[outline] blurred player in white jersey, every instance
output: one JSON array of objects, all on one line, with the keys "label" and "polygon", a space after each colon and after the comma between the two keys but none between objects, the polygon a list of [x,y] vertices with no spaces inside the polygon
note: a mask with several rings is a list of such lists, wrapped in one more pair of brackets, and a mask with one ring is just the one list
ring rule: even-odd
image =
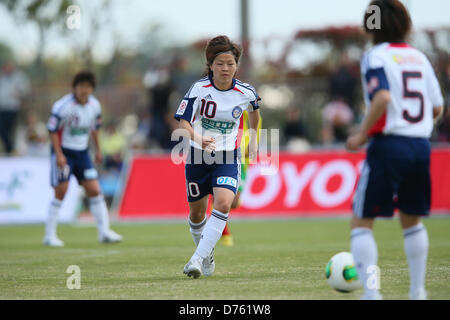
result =
[{"label": "blurred player in white jersey", "polygon": [[429,215],[431,194],[430,187],[430,145],[428,140],[432,132],[434,121],[443,111],[443,100],[440,88],[431,64],[424,54],[408,45],[405,41],[412,27],[410,16],[401,2],[397,0],[376,0],[369,3],[380,8],[380,28],[371,25],[374,10],[368,10],[364,16],[364,26],[366,33],[370,36],[374,46],[363,55],[361,65],[363,88],[368,110],[358,133],[348,138],[346,145],[348,150],[356,151],[369,140],[367,155],[353,200],[353,217],[351,227],[351,247],[360,280],[364,287],[363,299],[382,299],[373,276],[378,257],[377,247],[372,230],[375,217],[392,217],[395,209],[399,209],[399,215],[404,237],[404,247],[409,266],[410,282],[409,298],[414,299],[426,299],[425,278],[428,249],[428,232],[419,217]]},{"label": "blurred player in white jersey", "polygon": [[[211,276],[215,268],[214,257],[214,247],[221,236],[226,224],[229,212],[239,186],[240,172],[240,140],[238,134],[243,111],[248,110],[251,131],[250,135],[249,152],[250,161],[255,161],[257,153],[257,144],[256,131],[259,119],[259,98],[253,87],[234,78],[236,73],[241,52],[241,48],[224,36],[218,36],[209,41],[205,51],[207,63],[207,76],[194,83],[181,102],[179,107],[175,114],[175,118],[180,121],[180,128],[185,129],[191,145],[185,171],[187,192],[190,212],[189,217],[190,231],[197,247],[195,252],[184,268],[184,273],[197,279],[200,275]],[[213,209],[210,218],[206,218],[209,194],[213,195]]]},{"label": "blurred player in white jersey", "polygon": [[69,180],[72,173],[77,179],[79,184],[83,186],[89,199],[89,207],[96,220],[98,232],[98,240],[103,243],[110,242],[118,242],[122,240],[122,236],[111,230],[109,226],[109,217],[107,207],[98,182],[98,173],[91,161],[88,151],[89,136],[91,135],[96,149],[95,162],[99,165],[102,161],[99,144],[98,131],[101,124],[101,106],[99,102],[92,94],[96,84],[94,73],[87,71],[82,71],[75,76],[72,83],[73,91],[54,103],[47,126],[50,134],[52,148],[51,157],[51,184],[55,191],[54,198],[51,202],[46,223],[45,234],[43,241],[44,245],[61,247],[65,244],[58,238],[56,230],[59,210],[68,188]]}]

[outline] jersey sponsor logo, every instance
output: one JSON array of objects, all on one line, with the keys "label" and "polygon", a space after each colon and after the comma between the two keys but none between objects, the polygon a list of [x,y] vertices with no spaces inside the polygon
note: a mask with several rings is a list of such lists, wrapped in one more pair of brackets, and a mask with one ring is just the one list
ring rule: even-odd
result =
[{"label": "jersey sponsor logo", "polygon": [[377,77],[376,76],[372,76],[374,77],[371,77],[367,85],[367,89],[369,94],[370,94],[379,87],[379,81]]},{"label": "jersey sponsor logo", "polygon": [[202,128],[207,129],[205,130],[215,131],[219,132],[223,134],[227,134],[231,133],[233,129],[235,124],[234,122],[222,121],[218,121],[205,118],[201,119],[202,124]]},{"label": "jersey sponsor logo", "polygon": [[235,188],[237,187],[237,180],[231,177],[222,176],[217,178],[217,185],[229,185]]},{"label": "jersey sponsor logo", "polygon": [[98,176],[97,171],[95,168],[88,168],[90,169],[85,169],[84,172],[84,178],[87,179],[97,179]]},{"label": "jersey sponsor logo", "polygon": [[179,107],[176,113],[178,115],[183,115],[186,109],[187,105],[186,101],[183,100],[179,106]]},{"label": "jersey sponsor logo", "polygon": [[85,135],[88,134],[89,130],[89,128],[83,127],[79,127],[77,128],[70,128],[70,135],[75,136]]},{"label": "jersey sponsor logo", "polygon": [[413,55],[408,55],[404,56],[398,55],[392,55],[392,58],[394,62],[400,65],[410,64],[417,65],[422,65],[423,63],[421,59],[417,56]]},{"label": "jersey sponsor logo", "polygon": [[232,110],[232,114],[233,118],[237,119],[241,116],[243,112],[242,108],[241,108],[238,106],[237,106]]}]

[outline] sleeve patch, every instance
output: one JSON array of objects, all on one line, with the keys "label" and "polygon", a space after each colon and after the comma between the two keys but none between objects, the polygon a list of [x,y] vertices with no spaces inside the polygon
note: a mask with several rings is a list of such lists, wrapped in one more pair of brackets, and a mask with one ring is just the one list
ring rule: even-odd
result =
[{"label": "sleeve patch", "polygon": [[373,96],[380,90],[389,90],[389,84],[386,75],[384,71],[384,68],[375,68],[377,69],[372,69],[368,70],[365,76],[365,79],[367,88],[367,92],[369,96],[369,99],[372,100]]}]

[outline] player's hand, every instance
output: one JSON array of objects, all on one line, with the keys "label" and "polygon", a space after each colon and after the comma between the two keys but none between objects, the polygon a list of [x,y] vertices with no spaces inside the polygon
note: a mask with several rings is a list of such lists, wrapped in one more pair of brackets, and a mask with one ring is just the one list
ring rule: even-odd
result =
[{"label": "player's hand", "polygon": [[367,141],[367,136],[361,135],[360,132],[349,137],[346,142],[346,149],[351,152],[355,152],[359,150]]},{"label": "player's hand", "polygon": [[57,167],[61,169],[62,169],[66,166],[67,162],[67,160],[63,153],[59,154],[56,155]]},{"label": "player's hand", "polygon": [[202,148],[206,151],[211,153],[211,152],[215,151],[216,146],[215,145],[215,139],[211,137],[207,136],[203,136],[202,139]]},{"label": "player's hand", "polygon": [[95,163],[98,165],[102,164],[103,160],[103,159],[102,155],[100,151],[97,151],[95,154]]}]

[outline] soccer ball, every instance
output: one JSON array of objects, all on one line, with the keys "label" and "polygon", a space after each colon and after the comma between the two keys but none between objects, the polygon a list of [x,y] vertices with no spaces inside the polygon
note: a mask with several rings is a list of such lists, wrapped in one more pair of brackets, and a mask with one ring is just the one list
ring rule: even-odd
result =
[{"label": "soccer ball", "polygon": [[340,252],[333,256],[329,261],[326,267],[325,275],[328,280],[329,285],[337,291],[347,293],[355,290],[361,287],[361,283],[359,281],[352,254],[349,252]]}]

